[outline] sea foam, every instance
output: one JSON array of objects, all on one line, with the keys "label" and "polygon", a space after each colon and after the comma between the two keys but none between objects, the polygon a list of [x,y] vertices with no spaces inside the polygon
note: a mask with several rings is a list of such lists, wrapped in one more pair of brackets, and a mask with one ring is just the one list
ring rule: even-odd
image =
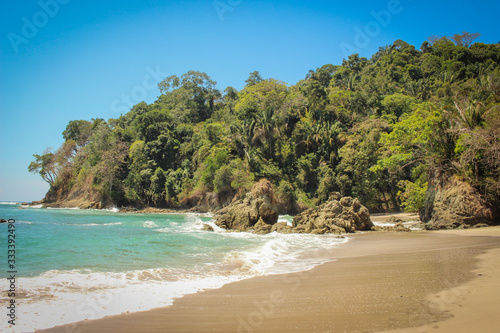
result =
[{"label": "sea foam", "polygon": [[[162,215],[151,220],[137,220],[135,215],[125,217],[125,222],[110,221],[105,219],[116,219],[116,215],[105,212],[102,218],[99,212],[73,211],[54,211],[46,221],[33,220],[35,225],[25,225],[26,229],[44,223],[44,229],[61,230],[60,225],[67,225],[64,219],[56,223],[52,219],[71,216],[69,226],[84,227],[79,235],[86,235],[87,230],[92,235],[113,235],[118,226],[121,233],[135,237],[138,241],[129,245],[125,254],[133,261],[153,253],[159,257],[156,268],[142,269],[127,269],[127,262],[123,267],[119,265],[108,271],[100,271],[96,269],[50,270],[38,275],[18,278],[19,293],[25,296],[17,300],[19,321],[15,324],[18,331],[31,331],[91,319],[96,319],[128,312],[136,312],[171,305],[174,299],[203,290],[217,288],[231,282],[258,276],[308,270],[324,262],[333,260],[327,255],[315,256],[305,255],[306,252],[328,249],[345,241],[331,235],[285,234],[272,233],[265,235],[229,232],[216,226],[213,220],[206,216],[195,214]],[[212,226],[214,232],[203,231],[203,223]],[[3,320],[0,324],[0,331],[9,331]],[[102,222],[81,223],[91,218]],[[6,289],[6,279],[2,279],[0,287]],[[291,217],[280,217],[280,221],[289,221]],[[165,246],[175,252],[162,252]],[[111,264],[117,261],[117,257],[113,257]],[[65,229],[71,234],[72,229]]]}]

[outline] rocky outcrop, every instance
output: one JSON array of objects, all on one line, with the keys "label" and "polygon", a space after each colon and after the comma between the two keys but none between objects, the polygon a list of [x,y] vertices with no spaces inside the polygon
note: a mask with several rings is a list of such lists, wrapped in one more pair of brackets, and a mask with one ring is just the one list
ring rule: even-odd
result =
[{"label": "rocky outcrop", "polygon": [[431,182],[426,195],[425,207],[420,213],[421,220],[426,223],[426,229],[432,230],[441,229],[466,228],[485,224],[488,225],[498,224],[498,212],[482,197],[480,193],[469,184],[453,176],[444,180]]},{"label": "rocky outcrop", "polygon": [[94,189],[92,185],[93,178],[89,175],[86,180],[79,184],[71,186],[66,182],[62,181],[55,187],[51,187],[44,197],[44,199],[38,202],[34,202],[31,204],[41,204],[46,208],[50,207],[53,208],[68,208],[91,209],[101,209],[114,206],[110,199],[105,199],[98,190]]},{"label": "rocky outcrop", "polygon": [[357,198],[343,197],[338,193],[334,193],[327,202],[315,209],[309,209],[294,217],[293,222],[293,227],[292,232],[299,233],[308,233],[319,234],[332,233],[339,234],[359,231],[370,230],[373,226],[368,209],[362,205]]},{"label": "rocky outcrop", "polygon": [[285,222],[278,222],[278,209],[271,182],[265,180],[261,180],[253,186],[251,192],[247,194],[245,198],[234,202],[217,212],[214,217],[217,226],[234,231],[251,231],[258,234],[266,234],[271,232],[288,233],[304,233],[321,234],[330,233],[341,234],[351,232],[369,230],[373,227],[368,209],[361,204],[358,199],[354,199],[350,197],[343,197],[338,193],[334,193],[327,202],[315,209],[309,209],[294,217],[292,227]]},{"label": "rocky outcrop", "polygon": [[411,232],[411,229],[403,225],[403,223],[399,222],[392,226],[373,226],[371,230],[374,231],[394,232]]},{"label": "rocky outcrop", "polygon": [[209,192],[204,194],[198,200],[193,210],[194,211],[201,213],[205,213],[217,210],[223,207],[222,206],[222,205],[217,194],[213,192]]},{"label": "rocky outcrop", "polygon": [[207,231],[212,232],[214,231],[213,227],[207,224],[203,224],[202,229],[203,231]]},{"label": "rocky outcrop", "polygon": [[276,232],[286,234],[292,233],[292,231],[293,227],[289,225],[285,222],[278,222],[272,226],[271,232]]},{"label": "rocky outcrop", "polygon": [[272,227],[278,220],[278,210],[272,184],[268,180],[262,179],[254,185],[249,193],[247,193],[244,199],[236,200],[224,208],[218,211],[214,217],[216,225],[229,230],[240,231],[248,231],[253,230],[257,233],[266,233],[271,232]]}]

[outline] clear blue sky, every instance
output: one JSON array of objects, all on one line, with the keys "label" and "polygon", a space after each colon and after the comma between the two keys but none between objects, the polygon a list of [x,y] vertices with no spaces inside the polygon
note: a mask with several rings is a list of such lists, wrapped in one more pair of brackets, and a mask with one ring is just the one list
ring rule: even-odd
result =
[{"label": "clear blue sky", "polygon": [[[345,47],[353,47],[363,56],[370,57],[380,47],[402,39],[418,47],[431,35],[448,36],[465,31],[483,34],[477,41],[487,43],[500,42],[498,15],[500,8],[498,1],[429,1],[425,0],[355,1],[295,1],[195,0],[191,1],[121,0],[96,1],[92,0],[34,0],[30,1],[2,1],[0,11],[0,200],[32,201],[41,199],[49,187],[38,176],[28,173],[27,169],[33,153],[42,153],[47,147],[58,148],[63,142],[61,133],[71,119],[116,118],[133,103],[142,101],[153,102],[159,94],[155,84],[160,76],[181,75],[189,70],[203,71],[209,74],[221,90],[230,85],[240,90],[251,71],[259,70],[264,78],[273,77],[292,84],[305,77],[308,71],[328,63],[341,64]],[[358,32],[368,30],[369,35],[363,39]],[[378,22],[373,13],[378,13]]]}]

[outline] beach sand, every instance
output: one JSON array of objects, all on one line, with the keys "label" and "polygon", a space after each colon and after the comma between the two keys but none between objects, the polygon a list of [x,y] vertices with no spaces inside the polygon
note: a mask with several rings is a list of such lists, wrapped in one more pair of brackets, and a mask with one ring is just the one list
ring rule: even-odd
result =
[{"label": "beach sand", "polygon": [[219,289],[205,291],[176,300],[172,306],[143,312],[126,314],[54,328],[43,332],[287,332],[424,332],[497,332],[500,324],[500,226],[491,228],[451,231],[396,233],[371,232],[349,236],[350,242],[310,256],[328,257],[336,260],[301,273],[265,276],[228,284]]}]

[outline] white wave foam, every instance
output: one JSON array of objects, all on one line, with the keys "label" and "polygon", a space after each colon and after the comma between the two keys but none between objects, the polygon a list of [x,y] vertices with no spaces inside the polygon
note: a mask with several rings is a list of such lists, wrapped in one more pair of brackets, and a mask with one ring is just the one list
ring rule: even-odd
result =
[{"label": "white wave foam", "polygon": [[43,208],[43,205],[41,204],[37,205],[31,205],[21,206],[24,208],[31,208],[38,209]]},{"label": "white wave foam", "polygon": [[[96,319],[128,312],[138,312],[171,305],[174,299],[203,290],[219,288],[230,282],[241,280],[241,276],[223,276],[218,274],[194,275],[166,269],[157,269],[122,273],[109,273],[70,271],[49,271],[37,277],[29,278],[19,278],[22,293],[26,293],[27,297],[15,301],[18,306],[18,318],[22,318],[16,325],[16,330],[23,331],[32,331],[90,319]],[[7,327],[3,327],[6,321],[1,321],[0,326],[0,331],[7,332]]]},{"label": "white wave foam", "polygon": [[72,225],[79,226],[83,226],[87,227],[94,226],[111,226],[120,225],[124,223],[122,222],[116,222],[114,223],[97,223],[79,224],[74,224]]},{"label": "white wave foam", "polygon": [[120,211],[120,209],[116,207],[112,207],[110,208],[100,209],[103,211],[107,211],[116,213]]},{"label": "white wave foam", "polygon": [[146,228],[155,228],[159,227],[155,222],[151,221],[147,221],[143,222],[142,226]]},{"label": "white wave foam", "polygon": [[184,215],[184,222],[169,221],[169,227],[154,230],[157,232],[164,233],[184,233],[201,232],[204,224],[207,224],[213,227],[215,232],[224,232],[224,230],[215,225],[212,220],[208,221],[203,221],[201,218],[201,214],[195,214],[193,213]]},{"label": "white wave foam", "polygon": [[[20,292],[26,293],[27,297],[18,299],[18,317],[22,319],[16,327],[20,331],[32,331],[89,319],[95,319],[127,312],[137,312],[170,305],[176,298],[202,290],[219,288],[228,283],[255,276],[302,271],[310,269],[319,264],[332,260],[325,256],[304,256],[304,251],[312,251],[326,249],[343,241],[328,235],[291,234],[286,235],[274,233],[262,236],[249,233],[230,233],[218,227],[211,221],[203,221],[201,217],[193,214],[185,217],[185,221],[166,228],[155,229],[156,232],[171,232],[176,229],[185,232],[193,232],[204,237],[212,237],[199,230],[205,222],[213,227],[217,236],[249,239],[243,249],[230,251],[221,262],[211,262],[187,269],[161,268],[123,272],[94,272],[89,270],[61,271],[50,271],[36,277],[19,278]],[[159,227],[152,221],[145,221],[141,224],[145,227]],[[92,223],[86,225],[91,226],[119,225],[123,222],[101,224]],[[1,326],[6,321],[1,321],[0,331],[8,331]],[[5,287],[2,283],[8,283],[5,279],[0,284],[0,288]]]},{"label": "white wave foam", "polygon": [[[48,210],[80,210],[80,208],[76,207],[47,207]],[[40,206],[42,207],[35,207],[38,208],[43,208],[41,204]]]},{"label": "white wave foam", "polygon": [[[253,275],[262,275],[286,273],[297,272],[311,269],[319,264],[333,260],[324,254],[308,257],[303,256],[305,251],[311,252],[329,249],[336,245],[347,241],[347,239],[339,239],[332,235],[289,234],[285,235],[276,233],[272,233],[265,236],[268,240],[264,244],[257,248],[239,252],[234,251],[228,254],[225,259],[226,263],[237,262],[242,263],[242,270]],[[239,235],[250,238],[252,234]]]},{"label": "white wave foam", "polygon": [[278,222],[285,222],[288,224],[286,225],[292,226],[292,224],[293,216],[287,215],[280,215],[278,219]]},{"label": "white wave foam", "polygon": [[0,201],[0,205],[17,205],[20,203],[16,202],[8,202],[2,201],[1,203]]}]

